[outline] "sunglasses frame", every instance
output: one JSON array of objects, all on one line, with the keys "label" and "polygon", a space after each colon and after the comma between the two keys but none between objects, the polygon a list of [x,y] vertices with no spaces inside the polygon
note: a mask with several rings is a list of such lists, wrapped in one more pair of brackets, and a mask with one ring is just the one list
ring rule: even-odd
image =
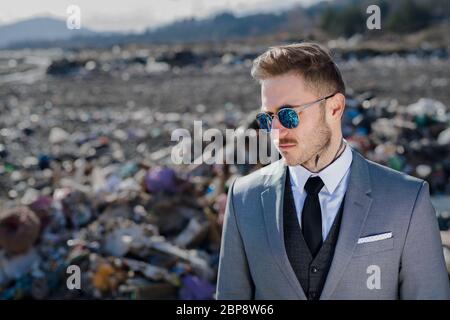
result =
[{"label": "sunglasses frame", "polygon": [[[256,117],[259,126],[259,122],[258,117],[261,115],[266,115],[270,117],[270,127],[269,129],[265,129],[261,128],[263,130],[271,131],[272,123],[274,118],[277,117],[280,122],[280,124],[284,127],[279,118],[278,113],[283,110],[290,109],[294,110],[298,118],[298,114],[308,108],[322,101],[330,98],[337,94],[339,92],[335,92],[335,93],[329,95],[322,98],[320,98],[312,102],[304,104],[291,106],[287,105],[281,106],[275,114],[273,113],[262,112],[257,114]],[[290,128],[284,128],[288,129],[293,129],[297,127],[298,125],[296,127]]]}]

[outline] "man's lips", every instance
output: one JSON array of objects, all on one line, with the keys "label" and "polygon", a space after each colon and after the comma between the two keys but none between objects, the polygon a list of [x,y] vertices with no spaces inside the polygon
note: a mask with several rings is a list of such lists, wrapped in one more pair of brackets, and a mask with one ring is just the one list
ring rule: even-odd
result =
[{"label": "man's lips", "polygon": [[295,146],[297,144],[293,143],[282,143],[284,144],[280,144],[278,145],[279,149],[284,150],[290,149],[291,148]]}]

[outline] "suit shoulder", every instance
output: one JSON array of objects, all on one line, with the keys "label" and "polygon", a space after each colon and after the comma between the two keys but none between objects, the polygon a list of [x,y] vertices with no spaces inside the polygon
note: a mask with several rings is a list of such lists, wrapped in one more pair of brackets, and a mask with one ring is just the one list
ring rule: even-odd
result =
[{"label": "suit shoulder", "polygon": [[403,193],[408,192],[418,192],[426,181],[406,174],[387,167],[369,160],[367,160],[370,174],[372,182],[375,186],[377,184],[386,189],[393,190],[397,190]]},{"label": "suit shoulder", "polygon": [[237,178],[234,183],[233,192],[235,194],[240,194],[250,192],[255,190],[257,191],[262,189],[265,183],[270,176],[279,170],[282,169],[283,165],[282,160],[277,161],[257,170],[256,170],[249,174],[241,177]]}]

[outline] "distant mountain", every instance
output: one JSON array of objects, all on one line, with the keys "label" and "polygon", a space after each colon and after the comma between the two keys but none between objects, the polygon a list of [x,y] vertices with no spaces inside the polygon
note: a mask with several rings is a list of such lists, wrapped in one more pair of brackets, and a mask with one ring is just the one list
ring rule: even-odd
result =
[{"label": "distant mountain", "polygon": [[[142,33],[95,33],[91,34],[69,33],[75,35],[69,39],[61,37],[56,39],[37,37],[31,41],[17,40],[9,43],[7,47],[13,49],[17,49],[26,47],[31,48],[59,47],[64,48],[91,47],[105,47],[117,44],[121,45],[129,43],[168,43],[179,42],[220,41],[275,33],[283,28],[288,22],[288,18],[286,12],[271,14],[262,13],[239,17],[227,12],[223,12],[206,19],[187,19],[178,21],[156,28],[148,29]],[[68,31],[66,27],[64,21],[64,29]],[[0,26],[0,38],[2,29]]]},{"label": "distant mountain", "polygon": [[277,14],[255,14],[242,17],[237,17],[231,13],[227,12],[223,12],[209,19],[199,20],[192,19],[179,21],[166,26],[161,27],[154,30],[149,30],[142,36],[151,41],[164,42],[178,41],[181,39],[185,41],[219,41],[225,39],[229,39],[260,35],[278,31],[280,27],[286,23],[286,18],[285,13]]},{"label": "distant mountain", "polygon": [[66,21],[48,17],[37,17],[6,25],[0,25],[0,48],[8,46],[17,43],[22,43],[38,41],[44,41],[67,40],[75,36],[94,36],[96,33],[84,27],[78,30],[71,30],[67,28]]}]

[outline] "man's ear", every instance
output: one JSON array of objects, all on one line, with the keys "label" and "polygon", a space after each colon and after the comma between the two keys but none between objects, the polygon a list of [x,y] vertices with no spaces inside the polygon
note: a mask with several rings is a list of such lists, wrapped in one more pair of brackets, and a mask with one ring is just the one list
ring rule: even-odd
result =
[{"label": "man's ear", "polygon": [[328,99],[328,104],[331,114],[333,118],[341,119],[345,108],[345,97],[342,93],[337,93],[332,97]]}]

